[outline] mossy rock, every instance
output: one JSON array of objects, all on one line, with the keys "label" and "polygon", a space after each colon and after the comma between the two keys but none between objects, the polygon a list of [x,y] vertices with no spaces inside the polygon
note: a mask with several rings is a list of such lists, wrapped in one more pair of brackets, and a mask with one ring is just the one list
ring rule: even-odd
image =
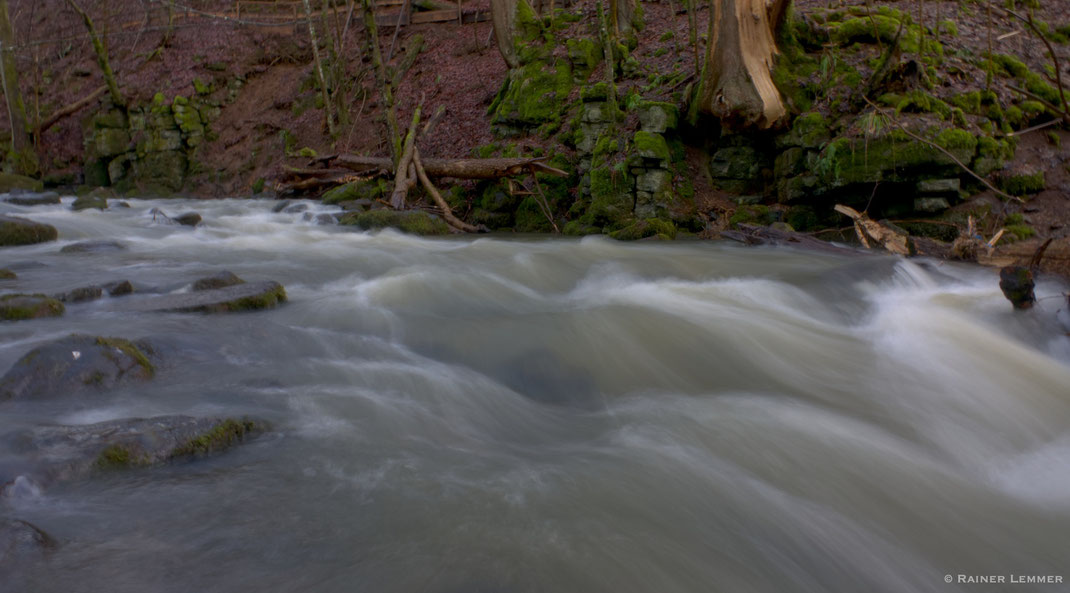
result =
[{"label": "mossy rock", "polygon": [[[896,131],[879,137],[851,139],[842,137],[829,143],[816,160],[813,169],[825,186],[834,188],[855,184],[869,184],[877,182],[914,182],[923,175],[928,177],[957,174],[959,170],[955,162],[942,152],[926,144],[910,138]],[[944,148],[962,162],[971,162],[976,152],[977,140],[970,132],[959,129],[945,129],[935,136],[934,142]]]},{"label": "mossy rock", "polygon": [[630,241],[652,238],[657,238],[663,240],[670,240],[675,239],[677,231],[676,227],[672,222],[655,218],[653,219],[646,219],[638,221],[626,227],[610,233],[610,237],[617,240]]},{"label": "mossy rock", "polygon": [[56,240],[59,232],[52,226],[17,217],[5,216],[0,215],[0,246],[17,246],[34,244]]},{"label": "mossy rock", "polygon": [[7,269],[0,268],[0,280],[13,280],[17,279],[17,274],[11,270]]},{"label": "mossy rock", "polygon": [[743,206],[737,209],[729,219],[729,227],[736,228],[741,224],[749,224],[763,226],[769,225],[776,221],[776,214],[766,206],[762,205],[755,205],[751,206]]},{"label": "mossy rock", "polygon": [[339,225],[355,226],[364,230],[374,230],[386,228],[393,228],[405,233],[420,235],[444,235],[450,232],[447,224],[440,218],[418,210],[399,211],[383,209],[364,212],[351,212],[344,215],[339,221]]},{"label": "mossy rock", "polygon": [[148,298],[138,301],[130,301],[114,306],[114,310],[149,312],[178,312],[223,313],[248,311],[274,308],[288,299],[283,285],[273,281],[261,281],[244,283],[216,289],[211,289],[179,294],[172,294]]},{"label": "mossy rock", "polygon": [[488,110],[492,115],[491,124],[523,128],[534,128],[552,122],[559,122],[568,96],[572,88],[572,78],[571,69],[567,61],[560,60],[551,64],[543,61],[536,61],[511,70],[507,76],[502,89]]},{"label": "mossy rock", "polygon": [[321,196],[321,203],[329,205],[336,205],[344,202],[356,200],[369,200],[374,201],[382,197],[387,191],[386,182],[382,180],[372,180],[370,181],[355,181],[330,189]]},{"label": "mossy rock", "polygon": [[9,173],[0,173],[0,193],[9,193],[15,190],[21,190],[33,192],[41,192],[44,188],[43,182],[37,179],[21,175]]},{"label": "mossy rock", "polygon": [[528,232],[532,233],[541,232],[548,232],[552,230],[551,222],[547,218],[539,204],[535,196],[528,196],[521,201],[516,210],[515,215],[515,222],[514,229],[518,232]]},{"label": "mossy rock", "polygon": [[35,399],[83,395],[113,388],[124,384],[149,380],[155,375],[155,367],[150,358],[155,353],[146,341],[135,342],[122,338],[75,334],[35,348],[18,360],[0,380],[0,401],[11,399]]},{"label": "mossy rock", "polygon": [[679,120],[679,109],[673,103],[650,101],[643,101],[638,105],[637,109],[641,127],[643,131],[660,134],[677,128]]},{"label": "mossy rock", "polygon": [[45,317],[57,317],[63,315],[65,308],[61,302],[42,294],[9,294],[0,296],[0,320],[7,321],[13,321],[35,319]]},{"label": "mossy rock", "polygon": [[641,130],[635,133],[633,140],[633,146],[636,154],[645,159],[651,160],[667,166],[672,160],[672,154],[663,136],[659,134]]},{"label": "mossy rock", "polygon": [[131,138],[129,133],[126,129],[104,128],[94,131],[90,143],[89,152],[93,155],[101,158],[117,156],[131,149]]},{"label": "mossy rock", "polygon": [[244,280],[232,272],[224,270],[213,275],[200,278],[192,283],[191,288],[194,291],[213,290],[246,283]]},{"label": "mossy rock", "polygon": [[108,202],[104,197],[93,195],[88,195],[77,198],[71,205],[71,210],[78,211],[89,209],[94,209],[103,210],[108,208]]}]

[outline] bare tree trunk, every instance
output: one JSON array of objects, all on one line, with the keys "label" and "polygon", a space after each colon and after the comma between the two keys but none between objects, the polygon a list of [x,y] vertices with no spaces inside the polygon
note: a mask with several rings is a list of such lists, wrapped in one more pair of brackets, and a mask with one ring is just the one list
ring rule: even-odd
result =
[{"label": "bare tree trunk", "polygon": [[633,28],[633,22],[635,15],[635,0],[609,0],[608,16],[610,27],[610,32],[615,39],[632,34]]},{"label": "bare tree trunk", "polygon": [[392,160],[396,165],[401,157],[401,140],[398,129],[396,107],[390,77],[383,62],[378,37],[378,29],[370,0],[361,0],[362,17],[364,21],[369,55],[371,56],[376,77],[383,103],[388,131]]},{"label": "bare tree trunk", "polygon": [[509,69],[518,67],[520,63],[515,41],[516,35],[516,16],[518,0],[490,0],[493,30],[499,51]]},{"label": "bare tree trunk", "polygon": [[726,128],[736,130],[752,128],[766,129],[785,118],[786,110],[770,73],[777,50],[771,17],[780,13],[789,0],[773,0],[768,6],[765,0],[714,0],[710,16],[710,39],[706,52],[706,65],[699,88],[698,105],[700,111],[718,117]]},{"label": "bare tree trunk", "polygon": [[324,105],[326,124],[329,133],[333,138],[336,133],[336,128],[334,118],[334,112],[319,50],[319,43],[315,28],[313,21],[311,8],[309,0],[302,0],[306,15],[313,53],[313,57],[320,86],[322,100]]},{"label": "bare tree trunk", "polygon": [[125,101],[119,89],[118,83],[109,61],[107,51],[103,44],[89,15],[73,0],[66,0],[68,5],[79,14],[86,26],[97,57],[98,62],[105,80],[112,103],[119,107],[126,107]]},{"label": "bare tree trunk", "polygon": [[0,53],[2,53],[2,62],[0,70],[11,132],[11,152],[17,173],[33,175],[38,172],[36,154],[32,148],[25,108],[18,80],[18,71],[14,51],[14,32],[9,16],[7,0],[0,0]]}]

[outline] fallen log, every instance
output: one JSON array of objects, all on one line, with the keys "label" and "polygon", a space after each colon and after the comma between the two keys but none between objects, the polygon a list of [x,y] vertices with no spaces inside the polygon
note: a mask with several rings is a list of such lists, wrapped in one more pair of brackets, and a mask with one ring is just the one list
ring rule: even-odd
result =
[{"label": "fallen log", "polygon": [[[450,159],[438,159],[430,158],[422,160],[423,167],[428,177],[450,177],[460,179],[494,179],[512,176],[528,172],[544,173],[561,177],[567,177],[569,173],[545,164],[548,157],[531,158]],[[394,172],[394,163],[388,157],[372,157],[352,155],[338,155],[328,159],[318,159],[308,165],[313,166],[318,163],[331,164],[355,171],[365,171],[376,168]]]},{"label": "fallen log", "polygon": [[834,206],[834,210],[852,219],[857,236],[864,247],[869,248],[874,244],[881,247],[890,252],[901,255],[913,255],[908,239],[909,235],[901,234],[885,225],[870,219],[865,213],[861,213],[846,205],[838,204]]}]

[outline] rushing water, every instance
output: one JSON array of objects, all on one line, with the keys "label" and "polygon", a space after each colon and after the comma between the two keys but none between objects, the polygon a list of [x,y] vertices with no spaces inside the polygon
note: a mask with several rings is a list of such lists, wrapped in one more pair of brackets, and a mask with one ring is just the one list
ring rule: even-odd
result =
[{"label": "rushing water", "polygon": [[[178,291],[194,279],[226,268],[249,280],[277,280],[285,285],[291,301],[275,310],[224,316],[115,312],[116,298],[69,306],[64,318],[0,324],[0,373],[35,346],[74,332],[155,340],[166,345],[167,359],[151,382],[91,398],[0,406],[0,434],[46,423],[79,424],[161,414],[255,416],[272,422],[274,432],[215,458],[154,469],[109,473],[0,501],[0,516],[31,521],[63,543],[45,562],[24,568],[26,591],[191,592],[784,592],[1065,591],[1070,577],[1070,348],[1060,284],[1040,284],[1038,310],[1016,315],[999,292],[994,271],[931,261],[838,256],[706,242],[624,244],[602,239],[420,238],[315,225],[262,201],[134,201],[131,209],[71,212],[66,205],[28,208],[0,204],[0,213],[17,213],[58,227],[60,242],[0,250],[0,265],[20,273],[7,291],[52,293],[127,278],[141,291]],[[127,252],[61,255],[63,244],[101,238],[128,242]],[[201,211],[206,223],[196,229],[154,223],[150,209]],[[1004,585],[946,584],[943,575],[1006,575]],[[1063,585],[1011,585],[1013,575],[1062,575]]]}]

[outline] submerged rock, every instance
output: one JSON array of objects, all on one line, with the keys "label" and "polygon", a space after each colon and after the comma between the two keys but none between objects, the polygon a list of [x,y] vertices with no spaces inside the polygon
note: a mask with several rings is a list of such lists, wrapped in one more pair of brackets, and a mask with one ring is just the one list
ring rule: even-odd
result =
[{"label": "submerged rock", "polygon": [[1032,271],[1028,268],[1023,266],[1006,266],[1000,270],[1000,281],[999,285],[1004,295],[1012,304],[1015,309],[1028,309],[1032,308],[1036,300],[1034,291],[1035,283]]},{"label": "submerged rock", "polygon": [[149,312],[153,311],[166,312],[194,312],[219,313],[272,308],[287,300],[285,289],[281,284],[273,281],[263,281],[236,285],[223,288],[160,296],[131,302],[122,310]]},{"label": "submerged rock", "polygon": [[104,285],[104,289],[108,292],[109,296],[114,297],[127,295],[134,293],[134,288],[132,284],[129,280],[121,280]]},{"label": "submerged rock", "polygon": [[0,401],[58,397],[66,395],[78,395],[110,389],[122,384],[149,380],[155,375],[155,368],[149,357],[154,354],[152,348],[144,341],[132,342],[126,339],[73,334],[67,337],[34,349],[18,360],[0,380]]},{"label": "submerged rock", "polygon": [[93,286],[76,288],[66,293],[56,295],[53,297],[62,302],[69,303],[73,303],[84,302],[98,299],[103,296],[103,288],[99,286]]},{"label": "submerged rock", "polygon": [[121,241],[113,240],[94,240],[74,243],[63,247],[60,251],[62,253],[106,253],[111,252],[124,251],[128,249],[127,244]]},{"label": "submerged rock", "polygon": [[24,521],[12,519],[0,520],[0,568],[9,568],[41,557],[54,549],[57,545],[54,539],[34,525]]},{"label": "submerged rock", "polygon": [[216,274],[198,279],[192,285],[192,291],[200,291],[218,289],[243,284],[245,281],[233,273],[225,270]]},{"label": "submerged rock", "polygon": [[49,193],[32,195],[12,196],[6,199],[5,201],[12,204],[23,206],[54,205],[60,204],[61,200],[59,194],[51,192]]},{"label": "submerged rock", "polygon": [[202,222],[202,218],[200,214],[196,212],[187,212],[174,217],[172,220],[180,225],[187,226],[197,226]]},{"label": "submerged rock", "polygon": [[0,216],[0,246],[11,246],[28,245],[56,240],[58,236],[56,228],[52,226],[17,217],[5,216]]},{"label": "submerged rock", "polygon": [[12,321],[61,316],[65,310],[63,304],[57,300],[41,294],[8,294],[0,297],[0,321]]},{"label": "submerged rock", "polygon": [[17,274],[9,269],[0,268],[0,280],[13,280],[17,279]]},{"label": "submerged rock", "polygon": [[69,426],[61,425],[43,426],[10,436],[5,439],[19,462],[8,467],[0,478],[0,491],[11,491],[20,477],[40,487],[59,481],[78,478],[97,472],[156,466],[174,461],[195,459],[222,452],[267,429],[266,423],[256,420],[228,418],[201,418],[173,415],[148,418],[128,418],[87,425]]},{"label": "submerged rock", "polygon": [[302,219],[307,222],[313,222],[318,225],[324,226],[325,225],[333,225],[337,223],[338,219],[334,214],[326,213],[315,214],[311,212],[304,212]]}]

